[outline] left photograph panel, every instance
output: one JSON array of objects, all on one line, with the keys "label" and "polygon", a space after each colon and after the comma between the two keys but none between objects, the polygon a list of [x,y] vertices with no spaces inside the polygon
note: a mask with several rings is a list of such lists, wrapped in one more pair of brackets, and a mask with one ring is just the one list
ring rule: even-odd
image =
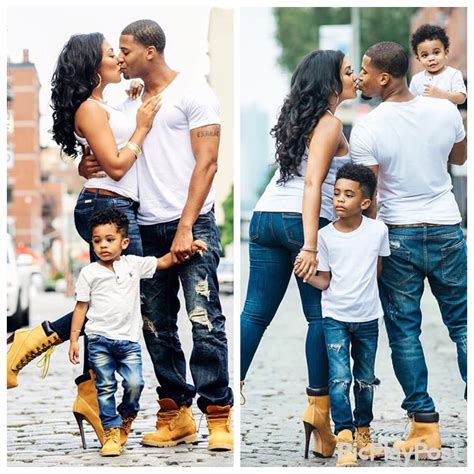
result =
[{"label": "left photograph panel", "polygon": [[175,8],[51,8],[8,8],[7,13],[7,148],[7,466],[103,466],[126,467],[165,466],[233,467],[234,426],[233,355],[233,104],[233,10],[218,8]]}]

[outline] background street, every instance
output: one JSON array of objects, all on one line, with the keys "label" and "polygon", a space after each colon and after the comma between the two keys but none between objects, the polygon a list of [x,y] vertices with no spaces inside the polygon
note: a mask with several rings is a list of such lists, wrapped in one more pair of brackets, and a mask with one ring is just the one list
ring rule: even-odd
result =
[{"label": "background street", "polygon": [[[241,409],[241,466],[335,466],[336,458],[322,459],[310,455],[308,460],[304,459],[304,435],[302,417],[307,404],[305,392],[307,381],[304,345],[306,325],[296,284],[293,278],[286,295],[272,323],[266,331],[248,373],[244,391],[246,403]],[[457,365],[456,350],[442,322],[437,303],[427,288],[423,300],[423,332],[421,338],[429,371],[429,393],[433,398],[440,416],[443,460],[439,461],[410,461],[409,466],[466,466],[467,450],[467,423],[466,404],[463,398],[464,388]],[[375,375],[382,381],[375,391],[373,428],[378,441],[390,445],[405,434],[406,419],[401,407],[402,391],[393,373],[385,326],[381,323]],[[247,246],[242,244],[242,305],[245,298],[247,287],[248,257]],[[400,460],[373,462],[367,461],[361,462],[361,466],[400,466]],[[351,402],[353,407],[352,389]]]},{"label": "background street", "polygon": [[[71,410],[76,394],[74,379],[81,373],[80,367],[72,365],[68,359],[69,342],[56,347],[52,357],[49,373],[44,381],[40,379],[41,370],[36,367],[37,359],[24,368],[19,375],[19,387],[7,391],[8,414],[7,419],[7,466],[75,466],[139,466],[233,466],[233,453],[211,452],[207,451],[207,424],[204,416],[201,421],[199,431],[199,441],[197,445],[182,445],[170,448],[143,447],[140,443],[142,433],[155,430],[157,406],[155,388],[156,380],[148,353],[142,340],[145,386],[140,400],[141,410],[123,454],[113,458],[102,458],[99,453],[100,446],[90,425],[84,423],[88,448],[83,451],[78,427]],[[46,319],[53,320],[71,310],[74,305],[74,300],[58,293],[39,293],[33,302],[31,324],[36,325]],[[221,295],[223,311],[227,318],[226,326],[229,345],[229,367],[233,368],[232,333],[232,296]],[[191,334],[191,325],[185,312],[181,311],[179,318],[179,332],[183,348],[188,361],[192,343]],[[193,410],[197,426],[201,417],[201,413],[195,404]],[[120,389],[115,399],[121,400]],[[192,378],[188,372],[188,382]]]}]

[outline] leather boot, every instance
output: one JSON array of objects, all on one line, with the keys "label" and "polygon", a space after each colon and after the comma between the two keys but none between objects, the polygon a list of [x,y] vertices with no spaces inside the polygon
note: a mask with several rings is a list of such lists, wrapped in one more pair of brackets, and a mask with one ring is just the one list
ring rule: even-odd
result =
[{"label": "leather boot", "polygon": [[232,409],[231,405],[224,406],[208,405],[206,412],[206,416],[209,432],[208,449],[212,451],[227,451],[233,449],[233,434],[231,417]]},{"label": "leather boot", "polygon": [[191,407],[184,406],[178,407],[175,401],[169,398],[157,400],[161,408],[157,413],[156,432],[145,433],[142,440],[142,444],[147,446],[162,447],[174,446],[183,443],[193,443],[197,441],[197,432],[194,418]]},{"label": "leather boot", "polygon": [[32,360],[41,354],[55,346],[63,342],[55,331],[53,331],[48,321],[44,321],[41,325],[32,329],[24,329],[18,330],[11,334],[7,340],[7,343],[12,343],[7,354],[7,389],[13,388],[18,385],[17,377],[20,370],[28,364]]},{"label": "leather boot", "polygon": [[101,445],[103,446],[104,432],[99,415],[99,409],[97,397],[97,390],[95,384],[95,373],[91,370],[87,373],[82,375],[75,380],[77,385],[78,393],[73,405],[73,413],[78,424],[81,436],[83,448],[86,449],[86,443],[83,426],[83,421],[85,420],[91,425],[95,432]]},{"label": "leather boot", "polygon": [[122,416],[122,424],[120,428],[120,441],[122,446],[123,446],[127,443],[129,433],[130,433],[133,421],[137,418],[137,413],[135,413],[128,416]]},{"label": "leather boot", "polygon": [[431,413],[415,413],[411,419],[411,427],[410,432],[406,440],[399,440],[394,443],[393,448],[399,451],[400,455],[406,457],[414,457],[421,460],[437,460],[441,459],[441,442],[439,428],[439,415],[436,411]]},{"label": "leather boot", "polygon": [[317,457],[331,457],[334,452],[336,444],[336,438],[331,430],[330,419],[330,402],[327,387],[317,389],[307,388],[306,391],[308,396],[309,404],[303,416],[303,421],[305,432],[305,453],[304,457],[308,459],[309,444],[312,432],[314,435],[314,452]]},{"label": "leather boot", "polygon": [[354,445],[353,434],[349,429],[345,429],[338,433],[337,438],[337,457],[336,467],[346,467],[357,466],[358,464],[357,458],[354,452]]},{"label": "leather boot", "polygon": [[103,446],[100,451],[101,456],[119,456],[122,452],[123,448],[120,442],[120,428],[111,428],[104,431],[104,442]]},{"label": "leather boot", "polygon": [[366,460],[381,459],[385,458],[385,452],[384,447],[373,443],[369,427],[358,427],[355,434],[355,441],[359,458]]}]

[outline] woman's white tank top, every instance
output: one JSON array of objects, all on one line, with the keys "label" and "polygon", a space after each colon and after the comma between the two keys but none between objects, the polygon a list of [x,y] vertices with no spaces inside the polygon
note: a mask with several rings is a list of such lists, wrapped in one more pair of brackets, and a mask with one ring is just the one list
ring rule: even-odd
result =
[{"label": "woman's white tank top", "polygon": [[[108,176],[101,178],[90,178],[85,182],[84,187],[89,188],[96,188],[108,190],[137,201],[139,201],[138,188],[137,165],[136,161],[120,181],[116,181]],[[130,116],[111,106],[93,99],[87,99],[94,101],[106,110],[109,116],[109,123],[113,133],[117,146],[119,150],[127,144],[135,129],[135,122],[130,120]],[[75,134],[76,138],[81,145],[86,145],[88,144],[86,139]]]},{"label": "woman's white tank top", "polygon": [[[280,177],[280,169],[277,169],[274,175],[256,205],[254,211],[273,212],[293,212],[302,213],[302,207],[304,188],[304,181],[307,168],[308,154],[308,147],[306,147],[299,171],[300,176],[292,176],[286,183],[276,184]],[[336,174],[340,167],[351,161],[349,152],[342,156],[334,156],[332,160],[326,177],[322,185],[321,207],[320,216],[333,222],[337,217],[333,208],[333,196]]]}]

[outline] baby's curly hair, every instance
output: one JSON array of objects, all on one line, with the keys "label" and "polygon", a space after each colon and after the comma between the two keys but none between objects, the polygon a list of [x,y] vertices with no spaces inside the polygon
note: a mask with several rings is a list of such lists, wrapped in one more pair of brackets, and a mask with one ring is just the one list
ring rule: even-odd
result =
[{"label": "baby's curly hair", "polygon": [[123,212],[118,209],[114,208],[108,208],[95,212],[91,217],[89,221],[89,227],[92,234],[95,228],[101,225],[111,224],[115,224],[118,230],[124,238],[128,237],[128,229],[129,221],[127,217]]},{"label": "baby's curly hair", "polygon": [[440,27],[436,25],[424,24],[415,31],[412,36],[411,43],[412,49],[415,55],[418,55],[417,48],[419,44],[425,41],[436,40],[441,41],[445,49],[448,50],[450,45],[448,36],[447,35],[445,29]]},{"label": "baby's curly hair", "polygon": [[336,176],[336,181],[339,179],[347,179],[353,181],[358,182],[361,190],[364,197],[371,199],[376,189],[377,183],[377,179],[373,171],[369,168],[363,165],[347,163],[338,170]]}]

